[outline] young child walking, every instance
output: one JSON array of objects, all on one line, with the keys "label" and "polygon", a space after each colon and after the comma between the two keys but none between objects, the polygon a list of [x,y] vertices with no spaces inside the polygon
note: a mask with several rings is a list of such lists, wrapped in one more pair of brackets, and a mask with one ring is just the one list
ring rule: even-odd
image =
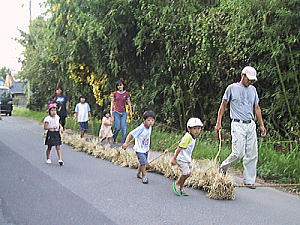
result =
[{"label": "young child walking", "polygon": [[52,146],[55,146],[57,151],[58,158],[59,158],[58,162],[61,167],[64,163],[62,159],[62,155],[60,147],[61,143],[62,145],[60,132],[64,131],[63,130],[62,127],[59,122],[59,117],[57,114],[57,106],[54,104],[49,104],[48,108],[48,112],[49,114],[44,120],[44,129],[48,131],[47,132],[45,141],[45,145],[47,145],[48,146],[46,152],[46,163],[51,164],[50,153]]},{"label": "young child walking", "polygon": [[57,100],[57,96],[56,95],[52,95],[49,100],[48,103],[48,105],[53,104],[54,104],[57,108],[59,112],[61,107],[58,107],[58,105],[56,101]]},{"label": "young child walking", "polygon": [[112,131],[113,117],[112,118],[111,113],[108,108],[103,111],[103,115],[101,127],[99,132],[100,142],[104,141],[105,139],[110,143],[114,142],[113,141],[113,135]]},{"label": "young child walking", "polygon": [[185,181],[191,174],[192,171],[191,160],[192,153],[194,149],[196,142],[196,137],[200,136],[201,129],[203,126],[203,124],[199,118],[190,118],[187,123],[187,131],[184,136],[181,140],[178,146],[172,159],[171,160],[171,164],[172,166],[177,164],[182,174],[179,178],[178,180],[173,182],[173,190],[176,195],[181,196],[188,196],[190,195],[183,190],[183,189]]},{"label": "young child walking", "polygon": [[150,139],[152,128],[155,122],[155,113],[152,111],[146,111],[143,115],[144,120],[142,124],[130,132],[127,137],[122,147],[125,149],[127,148],[129,143],[132,138],[132,136],[135,140],[135,144],[133,149],[135,150],[139,163],[137,174],[137,178],[143,179],[142,180],[143,185],[148,183],[148,179],[146,173],[146,166],[148,162],[148,153],[150,149]]},{"label": "young child walking", "polygon": [[90,117],[91,119],[90,107],[86,100],[84,96],[80,96],[79,98],[79,102],[80,103],[76,104],[75,111],[75,120],[77,120],[79,124],[80,133],[80,137],[83,138],[88,129],[88,121]]},{"label": "young child walking", "polygon": [[48,105],[53,104],[57,106],[57,101],[56,103],[57,98],[56,95],[52,95],[49,100],[48,103]]}]

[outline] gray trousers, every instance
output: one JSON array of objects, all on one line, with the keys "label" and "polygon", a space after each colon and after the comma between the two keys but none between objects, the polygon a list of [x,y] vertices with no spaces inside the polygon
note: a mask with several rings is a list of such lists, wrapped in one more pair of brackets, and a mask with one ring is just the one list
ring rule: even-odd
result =
[{"label": "gray trousers", "polygon": [[220,167],[227,170],[230,165],[235,162],[243,158],[243,165],[244,169],[243,174],[244,183],[249,184],[254,184],[256,177],[256,169],[258,157],[257,135],[256,132],[256,125],[254,121],[250,122],[252,123],[247,124],[239,122],[231,122],[232,147],[232,151],[230,155],[222,162]]}]

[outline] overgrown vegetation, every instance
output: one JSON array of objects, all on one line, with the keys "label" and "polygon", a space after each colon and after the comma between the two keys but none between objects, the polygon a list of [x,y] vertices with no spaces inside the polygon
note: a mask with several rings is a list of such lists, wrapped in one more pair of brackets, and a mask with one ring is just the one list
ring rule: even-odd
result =
[{"label": "overgrown vegetation", "polygon": [[[214,126],[218,107],[223,93],[227,85],[239,80],[240,72],[243,67],[250,64],[257,68],[259,80],[255,85],[260,95],[264,118],[270,133],[277,138],[282,137],[292,139],[300,138],[294,134],[299,131],[300,112],[299,53],[300,4],[298,0],[278,0],[270,1],[248,0],[184,0],[180,1],[160,0],[48,0],[49,17],[45,18],[40,17],[32,22],[29,33],[22,33],[20,43],[25,47],[22,76],[30,81],[32,94],[29,107],[33,109],[41,109],[57,86],[63,86],[73,105],[80,94],[86,95],[96,114],[99,110],[109,106],[109,95],[114,89],[114,82],[121,78],[125,80],[131,93],[135,111],[138,116],[146,109],[151,109],[158,113],[158,121],[183,130],[189,116],[199,116],[205,123],[205,128],[210,131]],[[223,127],[229,127],[229,118],[226,117]]]},{"label": "overgrown vegetation", "polygon": [[0,78],[4,79],[5,80],[6,79],[6,75],[11,73],[11,70],[7,67],[3,66],[5,67],[1,67],[0,70]]}]

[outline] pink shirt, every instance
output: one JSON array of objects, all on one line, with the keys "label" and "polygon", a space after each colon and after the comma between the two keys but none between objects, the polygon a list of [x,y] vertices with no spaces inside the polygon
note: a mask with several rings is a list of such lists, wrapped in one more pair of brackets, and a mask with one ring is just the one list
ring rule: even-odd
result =
[{"label": "pink shirt", "polygon": [[121,112],[127,111],[126,110],[125,105],[127,100],[130,96],[128,91],[126,91],[122,93],[121,93],[117,91],[115,91],[113,96],[114,102],[114,111]]}]

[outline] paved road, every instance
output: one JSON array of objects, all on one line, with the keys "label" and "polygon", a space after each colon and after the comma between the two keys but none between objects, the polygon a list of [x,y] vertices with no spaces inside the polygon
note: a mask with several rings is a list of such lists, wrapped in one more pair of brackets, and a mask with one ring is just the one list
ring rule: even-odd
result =
[{"label": "paved road", "polygon": [[42,128],[41,124],[22,118],[4,116],[0,124],[0,225],[7,225],[28,224],[33,225],[100,225],[108,224],[129,225],[203,225],[237,225],[241,224],[246,225],[254,224],[271,225],[293,225],[300,224],[300,198],[271,188],[261,188],[254,190],[242,188],[236,190],[237,198],[231,201],[221,201],[208,199],[203,191],[189,189],[191,197],[178,197],[173,194],[171,188],[171,180],[157,174],[149,174],[150,183],[145,185],[135,178],[135,170],[116,166],[111,163],[80,152],[74,152],[70,146],[62,145],[65,166],[61,167],[57,164],[56,154],[53,150],[51,157],[53,162],[52,166],[44,163],[45,147],[43,143]]}]

